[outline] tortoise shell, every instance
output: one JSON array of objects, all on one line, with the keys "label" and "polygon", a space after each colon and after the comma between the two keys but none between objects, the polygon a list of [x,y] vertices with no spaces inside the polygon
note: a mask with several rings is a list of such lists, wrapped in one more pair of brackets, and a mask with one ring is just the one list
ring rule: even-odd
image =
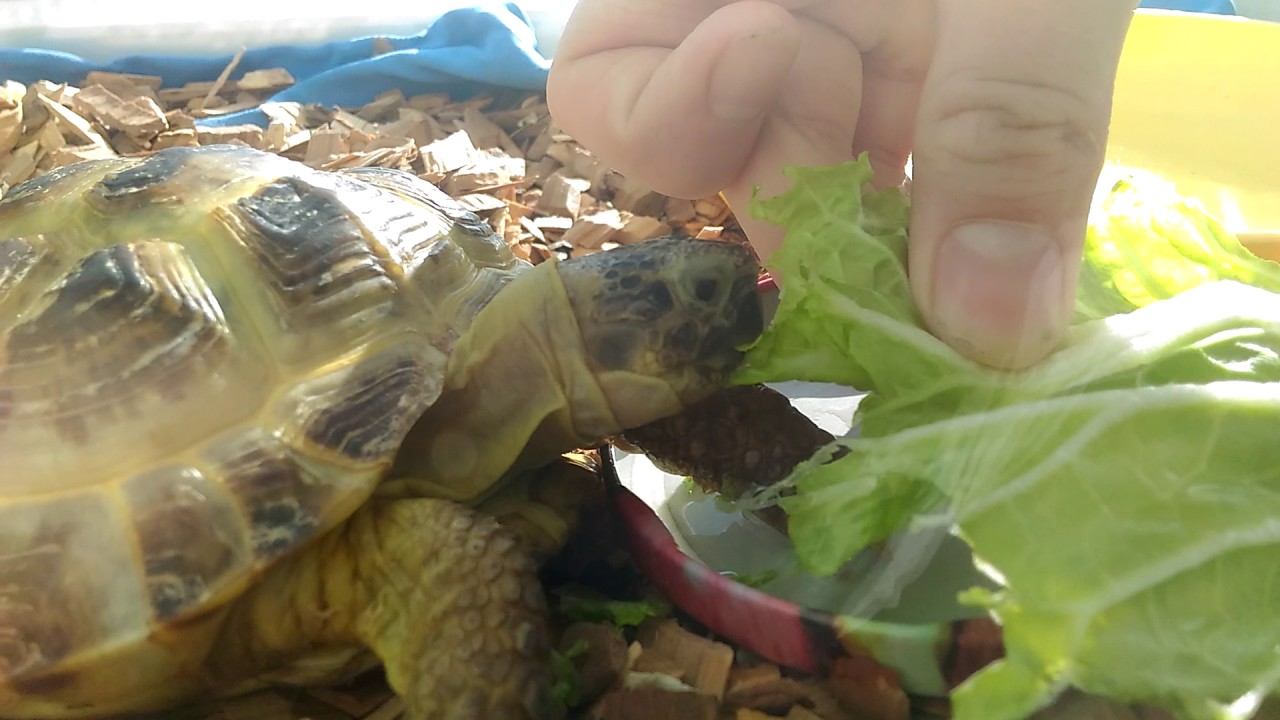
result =
[{"label": "tortoise shell", "polygon": [[483,222],[429,183],[407,174],[370,168],[326,173],[266,152],[235,146],[165,149],[143,158],[90,161],[52,171],[9,192],[0,205],[0,579],[0,678],[61,662],[84,650],[133,644],[163,628],[227,604],[275,559],[342,521],[366,500],[386,470],[408,428],[438,396],[448,353],[478,311],[507,282],[526,267]]}]

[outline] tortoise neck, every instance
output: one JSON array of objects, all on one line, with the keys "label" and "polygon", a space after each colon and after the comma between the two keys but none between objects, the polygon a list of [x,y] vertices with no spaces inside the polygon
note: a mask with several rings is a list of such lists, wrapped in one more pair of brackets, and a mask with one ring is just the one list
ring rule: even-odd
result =
[{"label": "tortoise neck", "polygon": [[566,292],[554,264],[546,262],[520,275],[478,314],[468,333],[459,339],[449,360],[443,393],[409,432],[390,477],[410,478],[418,493],[470,502],[487,495],[504,476],[543,465],[563,453],[598,443],[603,437],[622,430],[586,358],[580,331]]}]

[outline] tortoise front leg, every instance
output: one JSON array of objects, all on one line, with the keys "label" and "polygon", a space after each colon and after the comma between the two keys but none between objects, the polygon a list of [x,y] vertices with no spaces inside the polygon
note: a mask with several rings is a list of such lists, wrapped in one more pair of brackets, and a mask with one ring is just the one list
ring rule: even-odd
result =
[{"label": "tortoise front leg", "polygon": [[343,526],[297,556],[280,564],[236,605],[207,664],[213,676],[233,677],[250,668],[259,674],[287,668],[308,655],[322,655],[344,646],[367,646],[384,664],[391,687],[404,699],[411,720],[539,720],[556,715],[551,697],[547,611],[532,557],[520,547],[516,535],[491,518],[448,500],[410,498],[371,501]]}]

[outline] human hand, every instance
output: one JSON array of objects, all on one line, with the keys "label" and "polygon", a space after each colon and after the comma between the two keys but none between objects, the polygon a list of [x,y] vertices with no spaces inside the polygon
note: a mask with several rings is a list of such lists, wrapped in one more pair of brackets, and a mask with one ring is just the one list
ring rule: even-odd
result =
[{"label": "human hand", "polygon": [[1135,0],[581,0],[564,31],[548,82],[548,99],[555,122],[613,168],[667,195],[698,199],[722,190],[759,253],[766,258],[782,241],[782,229],[748,218],[743,210],[757,184],[766,196],[786,190],[786,166],[831,164],[868,152],[879,184],[898,184],[911,157],[912,195],[909,266],[913,293],[930,330],[964,354],[988,365],[1013,368],[1036,362],[1053,349],[1071,318],[1089,205],[1104,157],[1115,73]]}]

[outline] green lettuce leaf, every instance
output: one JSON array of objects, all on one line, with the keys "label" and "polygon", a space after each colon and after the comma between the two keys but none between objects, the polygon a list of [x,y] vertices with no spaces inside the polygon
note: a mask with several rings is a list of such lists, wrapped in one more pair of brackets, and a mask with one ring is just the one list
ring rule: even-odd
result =
[{"label": "green lettuce leaf", "polygon": [[1280,290],[1280,266],[1253,255],[1194,199],[1181,197],[1172,184],[1152,174],[1129,172],[1113,179],[1109,190],[1094,206],[1086,240],[1085,257],[1077,301],[1076,321],[1086,321],[1126,312],[1215,280],[1235,280],[1274,291]]},{"label": "green lettuce leaf", "polygon": [[[788,169],[793,188],[787,194],[764,200],[753,198],[752,216],[787,228],[787,241],[771,258],[768,269],[789,289],[781,295],[775,319],[751,351],[737,377],[745,384],[781,378],[835,383],[864,389],[879,388],[894,394],[904,394],[914,387],[978,369],[923,329],[910,294],[905,265],[909,203],[898,190],[856,192],[848,190],[865,186],[872,176],[867,163],[849,163],[826,167]],[[897,361],[906,353],[914,359],[908,366]]]},{"label": "green lettuce leaf", "polygon": [[969,544],[979,565],[998,583],[998,593],[970,592],[965,599],[985,607],[1003,626],[1006,656],[955,690],[956,720],[1016,720],[1030,715],[1068,685],[1126,702],[1159,704],[1182,718],[1245,718],[1256,699],[1280,684],[1280,444],[1280,294],[1280,267],[1253,256],[1204,211],[1151,178],[1123,178],[1104,193],[1091,219],[1075,323],[1059,351],[1025,372],[998,372],[969,362],[922,329],[906,283],[905,252],[908,203],[902,192],[870,190],[867,158],[835,167],[791,169],[788,193],[752,203],[752,215],[786,227],[788,240],[769,261],[783,288],[777,314],[736,378],[740,382],[811,380],[840,383],[870,392],[858,409],[859,436],[837,440],[797,467],[785,484],[796,492],[783,500],[798,558],[811,572],[831,573],[867,546],[918,523],[946,523]]}]

